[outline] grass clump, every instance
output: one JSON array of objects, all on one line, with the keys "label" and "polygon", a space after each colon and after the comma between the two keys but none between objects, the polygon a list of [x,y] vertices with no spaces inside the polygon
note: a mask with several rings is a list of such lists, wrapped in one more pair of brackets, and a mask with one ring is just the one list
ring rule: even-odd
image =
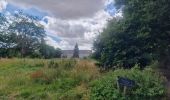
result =
[{"label": "grass clump", "polygon": [[50,60],[48,63],[48,68],[58,68],[59,66],[58,62],[53,61],[55,60]]}]

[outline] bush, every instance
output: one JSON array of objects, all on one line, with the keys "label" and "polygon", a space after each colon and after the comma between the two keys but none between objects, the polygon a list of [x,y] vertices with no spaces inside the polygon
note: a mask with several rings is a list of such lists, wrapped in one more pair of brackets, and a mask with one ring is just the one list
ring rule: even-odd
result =
[{"label": "bush", "polygon": [[[148,68],[143,70],[142,71],[135,67],[136,68],[134,68],[130,70],[119,69],[114,71],[115,72],[111,72],[105,76],[98,80],[91,82],[91,99],[94,100],[126,100],[159,100],[164,96],[165,92],[165,88],[163,84],[164,82],[164,78],[158,73]],[[127,93],[125,97],[122,92],[121,90],[120,92],[117,86],[117,76],[126,77],[136,82],[136,86],[132,88],[127,90]]]}]

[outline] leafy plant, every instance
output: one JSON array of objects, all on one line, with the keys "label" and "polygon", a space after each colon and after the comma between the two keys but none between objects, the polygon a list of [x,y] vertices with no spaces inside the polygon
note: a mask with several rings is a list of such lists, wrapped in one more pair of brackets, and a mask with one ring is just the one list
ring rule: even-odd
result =
[{"label": "leafy plant", "polygon": [[[96,80],[91,83],[91,99],[94,100],[114,100],[112,99],[119,100],[156,100],[160,100],[165,94],[165,88],[163,84],[164,83],[164,79],[159,73],[152,70],[148,68],[143,70],[142,71],[135,67],[134,69],[128,70],[119,69],[114,71],[112,71],[108,74],[100,79]],[[126,96],[123,95],[121,88],[119,90],[117,83],[117,77],[119,76],[126,77],[130,79],[135,81],[136,83],[135,87],[128,89],[127,92]]]}]

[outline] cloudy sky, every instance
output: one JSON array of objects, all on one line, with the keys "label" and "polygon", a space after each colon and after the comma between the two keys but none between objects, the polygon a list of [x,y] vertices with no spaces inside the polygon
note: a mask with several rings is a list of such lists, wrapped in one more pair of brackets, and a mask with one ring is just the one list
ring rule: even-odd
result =
[{"label": "cloudy sky", "polygon": [[25,13],[30,15],[37,16],[40,20],[40,21],[45,27],[45,28],[47,35],[46,39],[48,44],[52,45],[52,46],[61,48],[62,49],[73,49],[75,44],[78,43],[80,49],[91,49],[92,47],[93,42],[97,34],[102,31],[106,24],[109,19],[115,16],[121,16],[121,14],[117,12],[116,11],[113,5],[114,2],[111,0],[0,0],[0,8],[1,12],[5,13],[12,14],[16,11],[21,10]]}]

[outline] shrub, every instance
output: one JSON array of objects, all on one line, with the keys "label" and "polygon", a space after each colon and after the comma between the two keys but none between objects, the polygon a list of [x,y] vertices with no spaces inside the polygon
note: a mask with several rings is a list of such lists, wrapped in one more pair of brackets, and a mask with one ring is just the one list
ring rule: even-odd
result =
[{"label": "shrub", "polygon": [[[163,86],[164,80],[162,76],[158,73],[150,69],[146,69],[142,70],[142,71],[137,68],[134,68],[130,70],[119,69],[112,72],[111,72],[105,76],[100,79],[91,82],[91,99],[94,100],[126,100],[160,100],[161,97],[164,96],[165,92],[165,87]],[[136,82],[136,86],[130,89],[128,89],[126,96],[123,95],[121,91],[120,92],[117,86],[117,76],[126,77]]]}]

